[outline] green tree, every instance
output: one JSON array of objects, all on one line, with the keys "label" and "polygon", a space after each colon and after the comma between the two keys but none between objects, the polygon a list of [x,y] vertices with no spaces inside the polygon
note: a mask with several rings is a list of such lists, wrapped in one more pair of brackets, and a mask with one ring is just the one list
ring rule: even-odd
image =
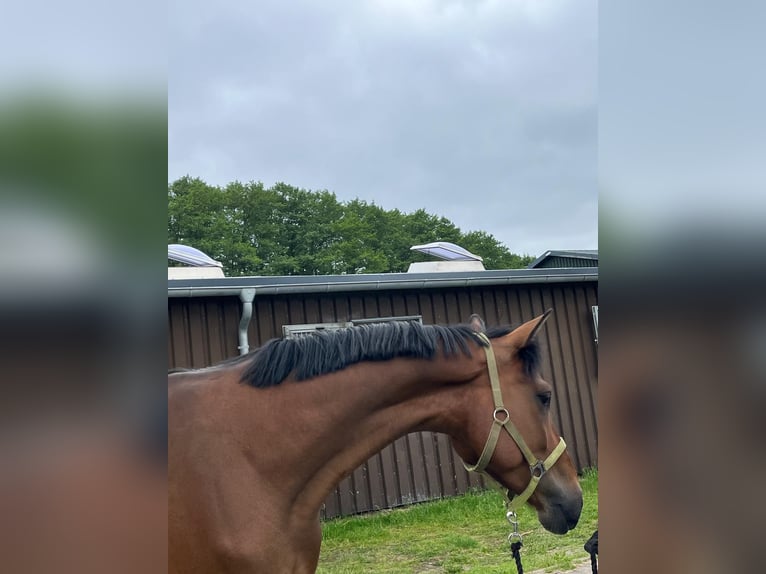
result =
[{"label": "green tree", "polygon": [[232,184],[224,189],[208,185],[200,179],[186,177],[178,180],[169,186],[168,195],[168,235],[169,242],[191,245],[203,251],[212,257],[222,262],[228,274],[233,275],[247,274],[258,268],[262,261],[257,252],[257,248],[250,239],[247,227],[242,220],[243,211],[241,203],[236,195],[236,186]]},{"label": "green tree", "polygon": [[385,211],[374,204],[369,204],[358,199],[354,199],[343,206],[343,213],[340,219],[333,225],[337,240],[333,250],[334,272],[349,273],[372,273],[387,272],[391,270],[392,263],[386,250],[388,222]]},{"label": "green tree", "polygon": [[168,242],[194,246],[222,262],[227,275],[292,275],[373,273],[406,271],[411,261],[425,260],[429,257],[409,250],[411,246],[434,241],[447,241],[456,243],[482,256],[488,269],[525,267],[532,258],[513,254],[491,235],[479,230],[464,234],[448,219],[431,214],[423,208],[408,214],[395,209],[387,211],[376,204],[357,199],[342,203],[329,191],[308,191],[281,182],[268,189],[259,182],[232,182],[223,188],[209,185],[200,179],[186,176],[168,185]]},{"label": "green tree", "polygon": [[526,267],[535,259],[528,255],[520,255],[512,253],[506,247],[490,234],[483,231],[472,231],[461,236],[459,244],[470,251],[482,256],[485,267],[489,269],[501,269],[522,268]]}]

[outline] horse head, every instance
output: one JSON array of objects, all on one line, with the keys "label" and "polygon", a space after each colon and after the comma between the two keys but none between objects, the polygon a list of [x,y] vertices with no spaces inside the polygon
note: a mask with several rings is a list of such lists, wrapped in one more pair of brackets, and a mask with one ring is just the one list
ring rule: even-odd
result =
[{"label": "horse head", "polygon": [[[480,336],[489,349],[486,354],[486,361],[479,375],[468,383],[467,395],[461,409],[461,431],[452,435],[453,446],[464,461],[480,461],[467,469],[485,472],[513,495],[521,495],[521,502],[528,495],[527,502],[536,509],[540,523],[551,533],[563,534],[575,527],[580,517],[583,500],[576,470],[552,422],[550,410],[553,386],[540,375],[538,348],[534,338],[549,316],[550,311],[510,331],[492,331]],[[485,333],[484,322],[474,314],[470,324],[477,333]],[[495,432],[496,438],[487,437]]]}]

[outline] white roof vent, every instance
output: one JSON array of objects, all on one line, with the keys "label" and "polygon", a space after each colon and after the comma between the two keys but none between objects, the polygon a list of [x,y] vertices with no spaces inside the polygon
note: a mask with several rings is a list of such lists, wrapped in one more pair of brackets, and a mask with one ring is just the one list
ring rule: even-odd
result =
[{"label": "white roof vent", "polygon": [[417,272],[439,272],[462,271],[485,271],[482,258],[455,244],[448,242],[438,241],[427,244],[412,246],[411,250],[435,256],[444,261],[440,261],[418,262],[410,264],[408,272],[412,273]]},{"label": "white roof vent", "polygon": [[168,267],[168,279],[196,279],[224,277],[223,268],[222,263],[213,259],[203,252],[195,248],[189,246],[177,244],[172,244],[168,246],[168,259],[187,265],[191,267]]},{"label": "white roof vent", "polygon": [[194,266],[203,267],[222,267],[223,264],[213,259],[203,252],[195,248],[189,246],[177,244],[172,244],[168,246],[168,259]]},{"label": "white roof vent", "polygon": [[413,246],[409,249],[416,251],[435,256],[445,260],[454,261],[483,261],[482,257],[478,256],[459,246],[449,242],[438,241],[426,244]]}]

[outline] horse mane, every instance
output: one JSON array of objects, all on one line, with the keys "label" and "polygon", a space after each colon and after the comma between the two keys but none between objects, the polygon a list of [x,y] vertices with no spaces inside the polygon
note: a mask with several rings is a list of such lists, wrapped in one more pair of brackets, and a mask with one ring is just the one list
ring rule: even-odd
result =
[{"label": "horse mane", "polygon": [[[260,388],[278,385],[292,373],[300,381],[335,372],[362,361],[385,361],[400,357],[423,359],[432,359],[439,349],[448,356],[460,353],[471,356],[469,340],[485,347],[485,342],[479,338],[469,325],[442,326],[396,321],[387,323],[367,324],[330,331],[318,331],[292,339],[273,339],[251,354],[236,358],[236,362],[249,359],[250,363],[241,375],[241,382]],[[500,337],[512,331],[508,326],[487,330],[488,338]],[[536,368],[538,354],[535,349],[521,356],[523,360],[532,359],[531,368]]]}]

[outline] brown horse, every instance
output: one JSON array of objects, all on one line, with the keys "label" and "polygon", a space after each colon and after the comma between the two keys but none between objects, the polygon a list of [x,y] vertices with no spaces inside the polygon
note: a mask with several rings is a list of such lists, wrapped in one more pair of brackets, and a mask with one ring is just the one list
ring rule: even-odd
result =
[{"label": "brown horse", "polygon": [[[320,506],[334,487],[369,457],[394,440],[412,431],[428,430],[448,434],[459,455],[468,462],[480,459],[490,428],[508,413],[493,402],[490,380],[494,361],[502,394],[516,428],[535,457],[545,458],[562,445],[549,415],[552,386],[539,376],[539,356],[534,337],[548,313],[516,328],[493,329],[480,337],[484,322],[474,316],[471,325],[425,326],[413,323],[371,324],[292,339],[271,340],[256,352],[204,369],[169,375],[169,572],[175,574],[214,573],[315,573],[321,545]],[[540,522],[548,530],[562,535],[577,524],[582,506],[582,494],[572,462],[565,452],[543,477],[528,501],[537,511]],[[516,441],[502,432],[487,460],[486,472],[512,493],[523,492],[535,474]]]}]

